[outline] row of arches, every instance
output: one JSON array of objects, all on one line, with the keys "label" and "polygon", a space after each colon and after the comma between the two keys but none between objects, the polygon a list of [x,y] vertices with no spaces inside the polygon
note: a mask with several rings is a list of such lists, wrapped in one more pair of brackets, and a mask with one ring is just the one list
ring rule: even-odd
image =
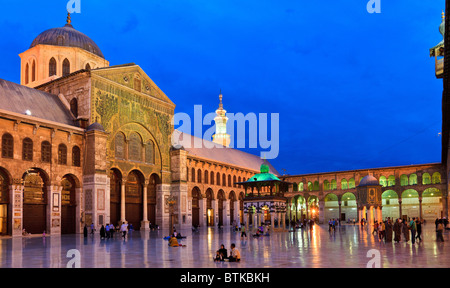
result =
[{"label": "row of arches", "polygon": [[229,187],[233,187],[237,188],[241,186],[235,183],[242,182],[246,181],[246,178],[241,178],[241,176],[236,177],[236,175],[231,176],[230,174],[226,175],[225,173],[216,172],[207,170],[203,171],[200,169],[191,168],[190,179],[188,176],[188,181],[197,183],[202,184],[220,185]]},{"label": "row of arches", "polygon": [[[430,221],[442,217],[444,208],[443,204],[442,192],[437,187],[431,187],[422,191],[418,191],[414,189],[406,189],[400,192],[392,190],[386,190],[381,194],[382,202],[382,209],[383,217],[399,218],[410,217],[420,217]],[[347,192],[341,195],[337,195],[333,193],[327,193],[321,202],[316,195],[306,196],[298,195],[291,199],[291,220],[295,220],[307,218],[320,218],[316,212],[322,210],[324,214],[323,217],[327,222],[330,219],[338,219],[345,221],[354,219],[358,220],[358,205],[356,195],[351,192]],[[318,209],[322,204],[324,209]]]},{"label": "row of arches", "polygon": [[[21,180],[23,186],[22,199],[22,227],[26,232],[34,234],[41,234],[45,231],[48,231],[48,216],[52,207],[48,206],[49,189],[50,183],[48,175],[44,170],[37,168],[31,168],[23,173]],[[61,214],[60,225],[62,234],[71,234],[76,233],[76,225],[77,221],[76,212],[76,189],[81,186],[77,177],[71,174],[65,174],[59,183],[61,190],[61,195],[60,210]],[[9,173],[5,168],[0,167],[0,235],[12,234],[12,208],[9,206],[13,204],[10,198],[11,192],[12,178]]]},{"label": "row of arches", "polygon": [[[2,135],[2,142],[1,152],[2,158],[14,159],[14,138],[10,133],[6,133]],[[22,161],[35,161],[34,152],[34,143],[32,139],[27,137],[22,140]],[[52,144],[48,141],[42,141],[40,146],[41,156],[40,161],[43,163],[52,163]],[[62,165],[68,165],[67,159],[68,149],[65,144],[62,143],[58,145],[57,156],[57,164]],[[71,152],[72,156],[72,166],[79,167],[81,166],[81,149],[76,145],[74,145]]]},{"label": "row of arches", "polygon": [[[201,201],[206,198],[206,219],[203,219],[207,226],[224,225],[225,221],[224,217],[226,217],[225,208],[225,202],[228,201],[229,212],[230,218],[225,222],[229,223],[238,222],[243,223],[243,217],[244,203],[243,201],[245,196],[243,192],[237,193],[234,191],[230,191],[227,198],[224,191],[221,189],[217,192],[217,196],[215,196],[213,190],[209,187],[203,195],[199,187],[194,187],[191,192],[192,200],[192,226],[199,226],[201,222]],[[214,199],[217,201],[217,205],[218,223],[215,223],[214,217],[215,215],[215,208],[213,204]],[[238,211],[235,211],[235,204],[238,200]]]},{"label": "row of arches", "polygon": [[[131,170],[127,175],[123,175],[118,169],[114,168],[110,170],[110,222],[116,225],[122,220],[126,219],[129,224],[133,225],[134,229],[139,230],[141,226],[141,221],[147,220],[154,224],[156,223],[156,197],[157,185],[162,183],[160,177],[156,174],[152,174],[147,182],[147,180],[140,170]],[[125,208],[125,215],[122,215],[122,204]],[[122,199],[122,189],[124,189],[125,197]],[[148,214],[144,216],[144,208]],[[146,198],[144,199],[145,196],[144,189],[146,189]],[[147,202],[146,207],[144,207],[144,202]]]},{"label": "row of arches", "polygon": [[136,161],[139,162],[144,162],[150,164],[155,164],[155,143],[151,140],[144,141],[141,135],[136,132],[132,132],[127,139],[125,135],[121,132],[118,132],[114,139],[114,151],[116,159]]},{"label": "row of arches", "polygon": [[[320,185],[319,181],[313,181],[315,182],[308,181],[306,185],[302,182],[297,183],[293,183],[293,192],[312,191],[320,191]],[[437,184],[441,184],[441,175],[438,171],[431,174],[426,172],[422,174],[422,179],[421,181],[422,185]],[[413,173],[409,175],[403,173],[399,178],[400,182],[400,186],[405,186],[418,185],[418,178],[417,174]],[[379,180],[379,184],[383,187],[392,187],[396,185],[396,178],[393,174],[387,177],[385,176],[380,176]],[[355,178],[348,179],[344,178],[340,182],[340,189],[343,190],[356,188]],[[338,184],[336,179],[329,180],[331,181],[325,180],[323,182],[323,191],[338,190]],[[363,177],[359,180],[361,181]]]}]

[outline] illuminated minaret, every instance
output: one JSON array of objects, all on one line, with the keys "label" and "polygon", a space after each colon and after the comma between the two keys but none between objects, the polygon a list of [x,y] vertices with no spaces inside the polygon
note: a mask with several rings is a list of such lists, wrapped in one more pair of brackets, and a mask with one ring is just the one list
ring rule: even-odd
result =
[{"label": "illuminated minaret", "polygon": [[221,91],[219,97],[220,102],[219,105],[219,109],[216,110],[216,115],[217,115],[214,119],[216,127],[216,132],[213,136],[213,142],[219,144],[220,144],[226,147],[229,147],[230,141],[230,136],[227,132],[227,123],[228,119],[226,116],[226,110],[223,109],[222,98],[223,97]]}]

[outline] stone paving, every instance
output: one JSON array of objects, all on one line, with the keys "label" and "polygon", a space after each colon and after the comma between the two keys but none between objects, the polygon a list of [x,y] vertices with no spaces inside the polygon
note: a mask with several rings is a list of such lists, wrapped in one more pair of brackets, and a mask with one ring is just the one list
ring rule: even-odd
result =
[{"label": "stone paving", "polygon": [[[414,244],[402,242],[397,244],[380,242],[367,228],[362,229],[358,226],[344,225],[331,234],[326,225],[315,225],[313,230],[298,230],[294,232],[274,232],[269,236],[254,238],[250,236],[247,240],[240,240],[240,234],[229,229],[203,228],[198,232],[180,231],[188,237],[179,242],[187,247],[168,247],[168,241],[163,239],[168,231],[133,232],[124,240],[117,236],[113,239],[101,240],[98,234],[85,238],[81,235],[43,236],[31,236],[22,238],[0,237],[0,268],[12,267],[41,268],[64,268],[72,260],[76,258],[72,252],[79,251],[80,267],[85,268],[123,267],[130,268],[144,268],[148,267],[167,268],[252,268],[347,267],[366,267],[367,263],[376,258],[369,251],[376,248],[379,252],[381,267],[450,267],[450,259],[447,254],[450,249],[450,232],[446,231],[444,235],[445,243],[437,242],[433,223],[424,225],[423,242]],[[234,242],[241,253],[241,263],[213,262],[212,258],[218,248],[223,243],[229,251],[230,244]]]}]

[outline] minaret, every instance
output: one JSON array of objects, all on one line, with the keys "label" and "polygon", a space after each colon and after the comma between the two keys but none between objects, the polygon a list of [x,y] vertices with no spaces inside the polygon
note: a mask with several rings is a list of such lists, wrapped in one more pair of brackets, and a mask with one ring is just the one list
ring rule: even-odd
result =
[{"label": "minaret", "polygon": [[430,49],[430,57],[435,57],[435,72],[436,78],[441,79],[443,78],[444,68],[444,52],[445,24],[445,14],[443,10],[442,15],[442,21],[439,27],[439,31],[441,34],[443,38],[437,45]]},{"label": "minaret", "polygon": [[219,109],[216,110],[216,115],[217,115],[214,119],[216,127],[216,132],[213,136],[213,142],[222,145],[226,147],[229,147],[230,143],[230,136],[227,132],[227,127],[226,127],[228,119],[226,116],[226,110],[223,109],[222,98],[223,97],[221,91],[220,92],[219,98],[220,102],[219,105]]}]

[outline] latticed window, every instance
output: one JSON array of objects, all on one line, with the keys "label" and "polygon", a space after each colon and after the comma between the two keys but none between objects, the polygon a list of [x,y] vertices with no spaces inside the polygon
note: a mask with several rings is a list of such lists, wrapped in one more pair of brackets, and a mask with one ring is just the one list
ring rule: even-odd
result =
[{"label": "latticed window", "polygon": [[422,184],[431,184],[431,178],[430,174],[426,173],[425,172],[422,176]]},{"label": "latticed window", "polygon": [[43,141],[41,144],[41,161],[45,163],[50,163],[51,161],[51,144],[47,141]]},{"label": "latticed window", "polygon": [[22,159],[25,161],[32,161],[33,159],[33,142],[30,138],[26,138],[23,140],[22,153]]},{"label": "latticed window", "polygon": [[409,185],[409,183],[408,176],[404,174],[400,176],[400,182],[401,186],[405,186]]},{"label": "latticed window", "polygon": [[68,59],[66,59],[63,61],[63,65],[62,70],[63,72],[62,76],[64,77],[70,74],[70,63]]},{"label": "latticed window", "polygon": [[66,145],[62,144],[61,143],[58,147],[58,164],[61,165],[67,165],[67,149]]},{"label": "latticed window", "polygon": [[130,135],[130,138],[128,148],[129,146],[128,155],[130,160],[139,161],[141,161],[142,155],[142,144],[141,139],[139,135],[135,133],[134,133]]},{"label": "latticed window", "polygon": [[123,134],[122,133],[118,133],[115,138],[115,158],[122,159],[126,158],[125,157],[125,138]]},{"label": "latticed window", "polygon": [[13,158],[14,152],[14,141],[12,135],[8,134],[4,134],[2,137],[2,157],[5,158]]},{"label": "latticed window", "polygon": [[56,75],[57,65],[56,60],[53,58],[51,58],[49,62],[49,77]]},{"label": "latticed window", "polygon": [[346,179],[342,179],[341,182],[341,189],[343,190],[348,189],[348,183]]},{"label": "latticed window", "polygon": [[72,150],[72,165],[76,167],[80,167],[81,165],[81,152],[79,147],[78,146],[74,146]]},{"label": "latticed window", "polygon": [[432,183],[435,184],[440,184],[441,182],[441,174],[439,172],[435,172],[434,174],[433,172],[432,179]]}]

